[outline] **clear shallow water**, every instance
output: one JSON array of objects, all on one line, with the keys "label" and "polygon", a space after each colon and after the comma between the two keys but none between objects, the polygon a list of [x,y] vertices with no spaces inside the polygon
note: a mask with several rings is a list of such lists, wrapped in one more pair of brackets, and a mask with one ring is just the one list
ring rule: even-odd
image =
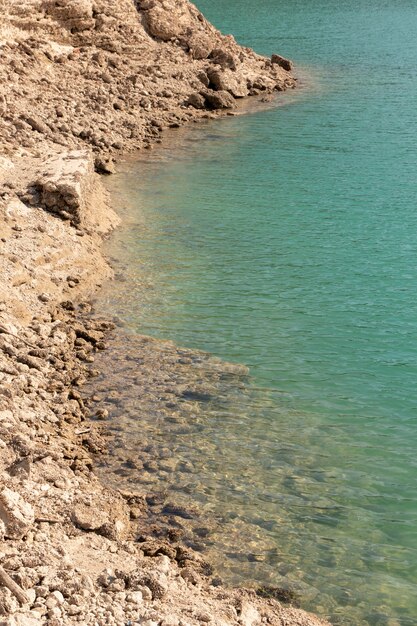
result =
[{"label": "clear shallow water", "polygon": [[[210,486],[201,497],[212,510],[228,509],[247,521],[261,519],[280,552],[280,563],[289,563],[293,578],[319,590],[319,595],[307,594],[304,605],[342,624],[417,624],[417,388],[417,214],[416,210],[417,4],[410,2],[368,1],[344,2],[261,2],[254,14],[252,3],[232,0],[227,3],[200,1],[199,6],[215,24],[261,52],[286,54],[313,76],[314,88],[281,96],[277,108],[196,127],[145,161],[130,165],[110,183],[125,206],[125,226],[114,236],[110,249],[123,274],[116,297],[103,295],[102,305],[121,316],[131,328],[250,365],[254,400],[217,421],[215,431],[209,423],[190,439],[188,454],[206,450],[216,433],[221,443],[213,448],[206,470]],[[252,570],[272,581],[273,562],[269,571]],[[253,478],[243,478],[243,466]],[[216,467],[216,488],[211,484]]]}]

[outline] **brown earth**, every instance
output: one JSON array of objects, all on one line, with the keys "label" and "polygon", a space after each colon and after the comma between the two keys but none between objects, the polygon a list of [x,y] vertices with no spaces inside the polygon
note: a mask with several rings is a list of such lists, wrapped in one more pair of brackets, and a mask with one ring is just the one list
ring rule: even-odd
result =
[{"label": "brown earth", "polygon": [[[295,87],[289,62],[278,55],[267,60],[216,31],[194,6],[183,0],[1,0],[0,31],[0,427],[0,624],[11,626],[111,625],[180,626],[203,624],[256,626],[264,624],[315,626],[326,622],[249,590],[230,590],[217,586],[208,564],[197,554],[175,542],[154,544],[151,549],[136,541],[132,519],[137,520],[147,503],[139,494],[117,492],[100,483],[93,470],[92,455],[102,454],[107,446],[98,425],[88,421],[89,414],[79,390],[99,373],[94,368],[95,353],[104,349],[109,323],[88,318],[89,306],[81,303],[112,272],[101,253],[101,240],[118,223],[98,174],[113,172],[115,156],[160,142],[164,128],[175,128],[193,119],[215,117],[235,107],[237,98]],[[267,595],[279,597],[279,590],[270,590]]]}]

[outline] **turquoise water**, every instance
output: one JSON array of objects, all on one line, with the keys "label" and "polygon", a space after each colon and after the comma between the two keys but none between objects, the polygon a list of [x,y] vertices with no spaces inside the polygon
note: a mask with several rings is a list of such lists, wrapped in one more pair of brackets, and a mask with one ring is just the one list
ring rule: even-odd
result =
[{"label": "turquoise water", "polygon": [[[238,501],[273,522],[269,536],[292,568],[292,579],[319,593],[307,595],[303,606],[330,617],[335,624],[410,625],[417,624],[417,216],[416,173],[417,155],[417,3],[404,1],[261,1],[255,8],[247,0],[225,2],[202,0],[197,4],[218,27],[263,53],[278,52],[295,60],[306,86],[297,93],[280,95],[275,106],[262,111],[197,126],[146,159],[130,166],[110,183],[117,198],[126,203],[125,224],[109,245],[123,275],[116,297],[106,299],[106,309],[119,314],[131,328],[249,365],[257,400],[242,419],[232,415],[217,462],[239,479],[239,466],[227,467],[227,446],[238,446],[242,464],[257,478],[249,496],[224,497],[221,475],[218,488],[206,496],[211,506],[240,510]],[[207,433],[192,443],[204,451]],[[264,576],[273,581],[273,565]],[[216,424],[220,440],[222,424]]]}]

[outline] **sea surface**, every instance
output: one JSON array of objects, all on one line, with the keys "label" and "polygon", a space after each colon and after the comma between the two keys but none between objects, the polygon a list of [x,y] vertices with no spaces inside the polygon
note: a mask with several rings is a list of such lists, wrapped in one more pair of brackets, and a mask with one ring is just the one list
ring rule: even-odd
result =
[{"label": "sea surface", "polygon": [[[118,281],[101,294],[100,309],[119,316],[129,330],[173,340],[179,345],[202,350],[250,368],[244,399],[208,406],[192,436],[183,438],[177,454],[192,461],[193,489],[184,490],[184,498],[193,499],[215,515],[224,514],[224,531],[214,543],[223,551],[225,581],[277,584],[299,591],[302,605],[344,626],[415,626],[417,622],[417,2],[413,0],[259,0],[197,0],[198,6],[216,26],[264,54],[277,52],[294,60],[302,87],[244,115],[199,124],[170,138],[164,147],[141,156],[108,183],[125,222],[107,246],[118,272]],[[250,556],[224,547],[240,539],[251,547]],[[170,447],[170,434],[159,427],[158,440]]]}]

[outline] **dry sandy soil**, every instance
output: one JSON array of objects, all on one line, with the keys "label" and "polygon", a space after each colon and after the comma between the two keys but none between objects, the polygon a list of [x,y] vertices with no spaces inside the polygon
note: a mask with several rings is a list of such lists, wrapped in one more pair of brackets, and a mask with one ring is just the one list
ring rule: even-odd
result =
[{"label": "dry sandy soil", "polygon": [[268,60],[236,44],[232,36],[222,36],[187,0],[0,0],[0,242],[0,625],[96,625],[193,626],[199,624],[257,626],[264,624],[317,626],[326,622],[278,602],[280,590],[269,589],[264,599],[252,590],[229,590],[216,585],[209,563],[171,537],[138,543],[133,522],[147,506],[144,495],[113,490],[100,483],[94,472],[92,455],[105,453],[106,441],[96,424],[91,422],[80,388],[99,373],[94,368],[95,353],[103,349],[111,323],[91,319],[85,299],[113,272],[100,252],[102,240],[118,223],[99,176],[113,172],[116,156],[160,142],[164,129],[178,127],[192,120],[218,116],[232,110],[239,98],[295,87],[289,62],[276,54]]}]

